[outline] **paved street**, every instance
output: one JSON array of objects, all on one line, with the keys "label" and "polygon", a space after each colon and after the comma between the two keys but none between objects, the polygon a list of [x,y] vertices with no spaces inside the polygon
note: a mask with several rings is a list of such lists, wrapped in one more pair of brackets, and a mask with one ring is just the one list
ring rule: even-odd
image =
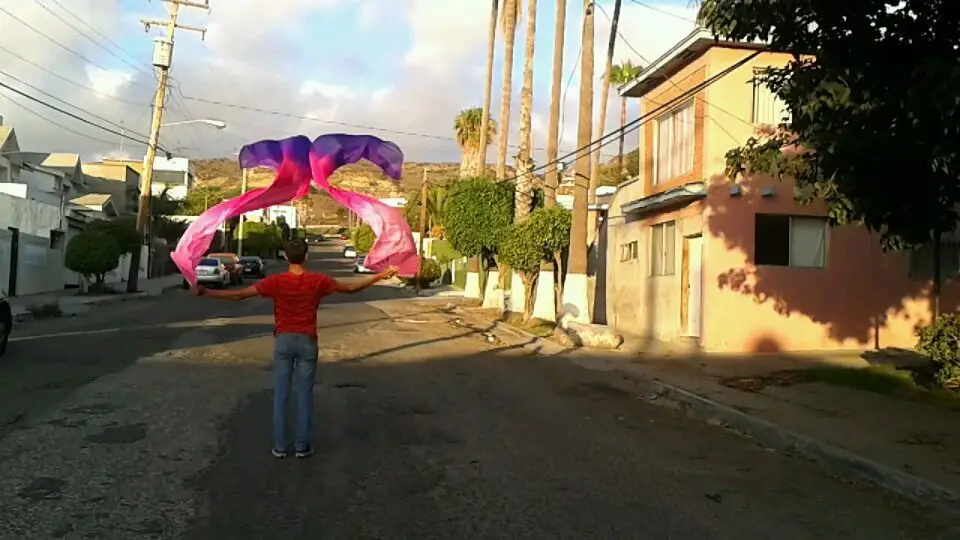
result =
[{"label": "paved street", "polygon": [[[838,482],[811,464],[775,453],[719,429],[643,402],[621,390],[615,373],[583,370],[561,358],[540,357],[488,343],[388,286],[378,286],[358,295],[334,297],[321,309],[320,334],[324,355],[317,397],[320,438],[317,455],[305,460],[274,460],[269,453],[271,318],[269,302],[260,300],[232,303],[193,298],[178,290],[157,298],[116,304],[83,318],[37,321],[19,326],[9,352],[0,362],[0,538],[381,538],[386,539],[551,538],[757,538],[960,538],[950,519],[886,495],[870,487]],[[319,249],[312,266],[345,278],[353,277],[333,244]]]}]

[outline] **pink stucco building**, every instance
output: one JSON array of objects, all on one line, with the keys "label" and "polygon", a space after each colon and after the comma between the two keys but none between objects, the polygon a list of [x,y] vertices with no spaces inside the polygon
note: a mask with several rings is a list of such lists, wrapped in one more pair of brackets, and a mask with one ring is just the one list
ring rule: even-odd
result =
[{"label": "pink stucco building", "polygon": [[[628,333],[667,341],[690,340],[707,352],[756,352],[913,347],[915,327],[931,319],[930,258],[917,253],[884,254],[875,235],[856,227],[828,228],[822,205],[799,205],[790,182],[761,177],[744,178],[735,183],[723,176],[725,152],[744,143],[763,124],[778,124],[786,112],[773,94],[752,81],[757,70],[789,63],[789,55],[764,52],[709,86],[663,110],[640,128],[640,176],[618,186],[606,218],[606,323]],[[649,113],[756,51],[759,45],[719,41],[696,31],[650,65],[637,80],[620,89],[622,95],[639,99],[642,113]],[[949,281],[943,290],[943,309],[955,309],[958,293]],[[957,255],[952,243],[945,257],[944,275],[957,275]]]}]

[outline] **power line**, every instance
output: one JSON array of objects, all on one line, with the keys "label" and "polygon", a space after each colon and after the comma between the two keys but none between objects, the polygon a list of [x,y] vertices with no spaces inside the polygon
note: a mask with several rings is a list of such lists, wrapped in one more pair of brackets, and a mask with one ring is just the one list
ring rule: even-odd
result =
[{"label": "power line", "polygon": [[[126,134],[108,127],[101,125],[51,104],[41,99],[31,95],[8,84],[0,81],[0,88],[4,88],[39,104],[86,124],[106,132],[143,144],[148,144],[146,141],[126,136]],[[165,152],[169,152],[165,149],[161,149]]]},{"label": "power line", "polygon": [[[125,130],[124,126],[82,108],[45,91],[25,81],[0,69],[1,74],[47,97],[67,106],[86,113],[88,115],[120,129]],[[128,131],[137,136],[146,137],[142,134],[135,131]]]},{"label": "power line", "polygon": [[44,116],[18,102],[9,96],[0,93],[0,97],[2,97],[14,105],[28,113],[46,122],[58,127],[59,129],[78,135],[87,139],[107,144],[114,144],[110,141],[98,138],[73,130],[62,125],[62,124]]},{"label": "power line", "polygon": [[105,41],[110,44],[118,50],[124,53],[127,57],[135,62],[140,62],[136,58],[120,45],[115,42],[66,7],[58,0],[50,0],[55,4],[75,18],[82,24]]},{"label": "power line", "polygon": [[[4,13],[49,41],[69,53],[102,70],[110,72],[110,70],[71,48],[64,45],[55,39],[51,37],[12,13],[4,7],[0,7],[0,12]],[[139,85],[138,83],[133,82],[131,83]]]},{"label": "power line", "polygon": [[[218,106],[260,113],[275,116],[352,128],[371,131],[438,140],[449,142],[457,142],[453,137],[422,133],[396,129],[351,123],[341,121],[329,120],[265,109],[257,107],[242,105],[181,94],[181,97],[185,100],[203,103]],[[545,148],[537,147],[536,151],[545,151]],[[512,148],[518,148],[518,145],[508,145]]]},{"label": "power line", "polygon": [[[589,154],[617,140],[621,131],[625,135],[637,130],[643,125],[663,111],[703,90],[760,55],[766,48],[758,50],[691,88],[665,103],[661,104],[653,110],[626,124],[606,134],[576,150],[547,163],[534,168],[530,173],[536,173],[558,165],[571,157],[579,157],[580,153],[585,151]],[[503,180],[509,182],[516,180],[519,175]]]},{"label": "power line", "polygon": [[659,13],[685,21],[693,23],[698,24],[696,20],[688,18],[683,16],[648,4],[639,0],[629,0],[633,3]]},{"label": "power line", "polygon": [[[103,45],[97,40],[93,38],[82,30],[78,28],[69,21],[55,12],[39,0],[33,0],[37,5],[85,38],[86,38],[98,47],[127,65],[132,67],[136,70],[145,75],[151,76],[153,75],[145,71],[138,64],[133,64],[128,60],[120,56],[116,53]],[[80,18],[71,12],[56,0],[52,0],[62,9],[78,20]]]},{"label": "power line", "polygon": [[84,85],[74,80],[64,76],[54,71],[28,59],[9,49],[0,45],[0,50],[46,73],[63,81],[91,92],[99,96],[125,103],[146,107],[150,107],[150,104],[142,103],[124,99],[116,96],[99,91],[89,86]]}]

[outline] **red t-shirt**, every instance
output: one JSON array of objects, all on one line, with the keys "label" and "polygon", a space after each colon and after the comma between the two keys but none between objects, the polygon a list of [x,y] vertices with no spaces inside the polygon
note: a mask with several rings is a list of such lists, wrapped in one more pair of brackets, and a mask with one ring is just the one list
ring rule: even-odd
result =
[{"label": "red t-shirt", "polygon": [[302,334],[317,338],[317,310],[322,298],[334,292],[335,280],[326,274],[309,272],[301,274],[287,272],[270,275],[254,285],[260,295],[274,300],[275,334]]}]

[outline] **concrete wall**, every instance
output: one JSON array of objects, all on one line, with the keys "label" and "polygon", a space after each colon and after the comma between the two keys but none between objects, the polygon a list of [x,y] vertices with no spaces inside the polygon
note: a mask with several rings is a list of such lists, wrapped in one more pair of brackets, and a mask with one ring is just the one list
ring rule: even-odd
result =
[{"label": "concrete wall", "polygon": [[50,249],[50,241],[49,236],[44,237],[27,234],[21,234],[19,240],[19,248],[16,293],[19,296],[55,291],[63,289],[63,249]]},{"label": "concrete wall", "polygon": [[3,291],[5,294],[11,292],[8,290],[10,266],[9,263],[11,256],[11,241],[13,234],[9,231],[5,229],[0,229],[0,291]]},{"label": "concrete wall", "polygon": [[60,207],[28,199],[24,199],[0,193],[0,229],[6,229],[12,227],[19,229],[22,234],[44,237],[49,241],[50,231],[60,230],[61,214]]}]

